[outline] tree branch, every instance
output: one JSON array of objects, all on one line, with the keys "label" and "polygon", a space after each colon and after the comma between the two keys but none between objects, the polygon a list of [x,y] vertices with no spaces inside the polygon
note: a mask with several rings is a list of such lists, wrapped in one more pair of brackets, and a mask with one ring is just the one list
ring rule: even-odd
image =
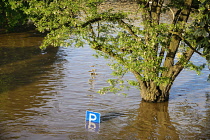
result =
[{"label": "tree branch", "polygon": [[100,17],[96,17],[87,21],[78,27],[82,27],[83,28],[90,24],[100,21],[105,20],[109,21],[113,21],[120,20],[124,18],[124,15],[120,14],[116,14],[106,15],[106,13],[102,13],[98,16]]},{"label": "tree branch", "polygon": [[139,39],[139,38],[135,33],[130,26],[121,19],[120,18],[119,23],[125,27],[125,29],[129,30],[128,31],[134,38]]},{"label": "tree branch", "polygon": [[192,46],[190,43],[190,42],[187,41],[180,33],[171,31],[169,32],[180,37],[188,46],[188,47],[198,54],[202,56],[203,56],[203,54],[199,52],[194,48]]},{"label": "tree branch", "polygon": [[80,26],[83,28],[91,24],[102,20],[102,18],[100,17],[98,17],[87,21]]},{"label": "tree branch", "polygon": [[[103,46],[104,45],[97,44],[99,45],[92,46],[92,48],[96,50],[101,51],[106,54],[107,54],[112,57],[116,59],[117,60],[122,61],[120,62],[124,62],[124,60],[121,56],[116,53],[113,52],[113,49],[108,48]],[[96,41],[95,41],[96,43],[98,42]]]}]

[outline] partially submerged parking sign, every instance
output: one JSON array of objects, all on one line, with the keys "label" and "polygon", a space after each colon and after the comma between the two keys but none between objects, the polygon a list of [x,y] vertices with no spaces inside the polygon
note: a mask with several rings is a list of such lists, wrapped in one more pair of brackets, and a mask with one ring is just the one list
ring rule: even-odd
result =
[{"label": "partially submerged parking sign", "polygon": [[100,123],[100,113],[88,111],[86,111],[86,121],[87,121],[95,123]]},{"label": "partially submerged parking sign", "polygon": [[93,112],[89,111],[86,111],[86,129],[93,132],[98,132],[100,127],[100,113]]}]

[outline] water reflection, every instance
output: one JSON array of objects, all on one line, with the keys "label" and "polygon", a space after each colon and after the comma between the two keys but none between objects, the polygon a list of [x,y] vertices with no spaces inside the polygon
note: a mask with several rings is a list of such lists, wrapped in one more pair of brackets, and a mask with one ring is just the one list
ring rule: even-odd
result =
[{"label": "water reflection", "polygon": [[44,38],[40,35],[36,36],[35,32],[28,32],[24,33],[1,34],[0,37],[1,38],[0,45],[0,93],[2,93],[19,87],[20,86],[31,83],[35,81],[39,78],[38,75],[42,74],[50,67],[46,67],[51,64],[55,61],[55,55],[57,51],[57,48],[54,48],[50,47],[45,51],[48,53],[43,54],[39,47],[41,42]]},{"label": "water reflection", "polygon": [[[171,139],[178,140],[179,136],[176,130],[176,129],[171,121],[170,116],[168,110],[168,102],[164,103],[158,103],[150,104],[152,103],[141,102],[138,110],[136,111],[137,115],[136,117],[128,121],[130,121],[130,125],[126,126],[120,133],[120,135],[123,135],[123,139],[139,139],[144,140],[149,139],[153,140],[156,139],[160,140]],[[123,130],[129,131],[129,136],[127,133]]]},{"label": "water reflection", "polygon": [[[33,30],[32,32],[3,34],[0,34],[1,41],[0,42],[0,106],[0,121],[1,125],[0,132],[1,140],[4,136],[9,135],[13,139],[19,138],[21,136],[13,136],[12,132],[16,132],[21,131],[25,123],[29,120],[35,115],[43,115],[40,111],[36,110],[31,110],[31,108],[38,108],[42,106],[46,101],[46,99],[41,99],[44,94],[40,95],[36,94],[44,90],[43,88],[38,88],[35,86],[38,80],[46,75],[46,71],[48,71],[53,68],[49,66],[56,60],[56,55],[58,48],[54,48],[50,47],[46,50],[44,54],[39,48],[40,44],[43,39],[42,35],[38,35]],[[30,127],[34,126],[31,123],[29,126]]]},{"label": "water reflection", "polygon": [[200,138],[204,139],[207,138],[205,137],[210,138],[210,92],[206,92],[206,103],[205,108],[206,106],[206,112],[205,110],[206,114],[206,118],[204,122],[203,123],[205,127],[201,128],[201,131],[200,136],[196,137],[199,139]]}]

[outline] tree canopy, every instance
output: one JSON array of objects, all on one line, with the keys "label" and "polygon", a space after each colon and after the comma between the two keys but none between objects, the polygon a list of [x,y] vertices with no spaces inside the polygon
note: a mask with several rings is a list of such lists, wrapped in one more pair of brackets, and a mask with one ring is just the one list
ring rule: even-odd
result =
[{"label": "tree canopy", "polygon": [[[195,66],[190,60],[193,54],[196,53],[205,58],[210,62],[210,17],[210,2],[207,0],[139,0],[132,1],[138,5],[138,9],[134,12],[121,11],[111,8],[102,9],[102,6],[107,4],[110,1],[98,0],[41,0],[43,1],[29,0],[28,8],[23,10],[34,23],[39,31],[48,33],[41,47],[44,48],[50,45],[57,46],[66,46],[81,47],[87,44],[97,52],[97,56],[102,56],[114,60],[110,67],[114,70],[113,75],[117,77],[109,80],[110,86],[102,89],[99,93],[113,92],[117,92],[130,85],[139,87],[141,91],[141,96],[144,101],[153,102],[160,102],[167,101],[169,97],[169,91],[175,79],[182,70],[187,67],[199,72],[205,65]],[[137,80],[126,80],[122,77],[129,72],[133,73]],[[166,20],[167,17],[171,17],[171,20]]]}]

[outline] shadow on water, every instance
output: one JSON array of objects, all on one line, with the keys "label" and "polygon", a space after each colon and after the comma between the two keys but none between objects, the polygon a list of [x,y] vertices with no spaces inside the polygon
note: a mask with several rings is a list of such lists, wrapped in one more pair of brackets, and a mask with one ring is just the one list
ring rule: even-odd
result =
[{"label": "shadow on water", "polygon": [[102,118],[99,119],[101,119],[101,123],[105,122],[120,116],[125,115],[125,114],[117,112],[109,112],[104,115],[100,117]]},{"label": "shadow on water", "polygon": [[28,32],[24,33],[1,34],[0,37],[1,38],[0,45],[0,93],[8,91],[19,87],[20,86],[31,83],[39,78],[38,75],[44,73],[48,68],[47,66],[51,64],[55,61],[56,57],[55,56],[57,52],[58,48],[50,47],[47,50],[43,51],[40,50],[39,46],[43,38],[39,36],[32,32]]}]

